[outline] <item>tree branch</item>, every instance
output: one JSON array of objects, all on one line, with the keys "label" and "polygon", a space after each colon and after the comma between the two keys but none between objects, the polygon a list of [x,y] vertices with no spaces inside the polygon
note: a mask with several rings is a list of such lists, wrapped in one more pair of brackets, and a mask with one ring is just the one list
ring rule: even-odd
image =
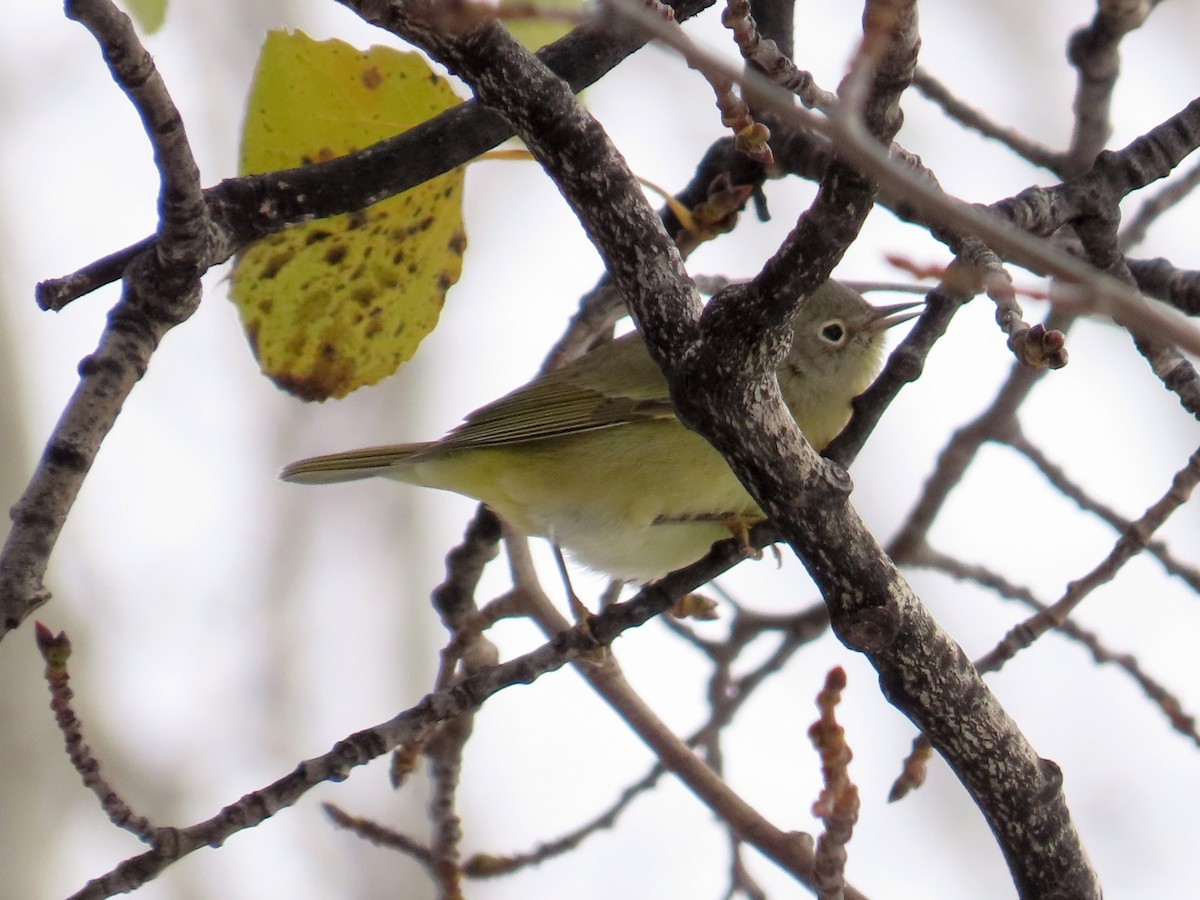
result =
[{"label": "tree branch", "polygon": [[[422,46],[471,84],[478,98],[508,118],[576,211],[638,319],[653,353],[667,372],[676,403],[688,402],[700,431],[724,453],[739,477],[796,548],[829,603],[835,628],[843,642],[871,658],[889,698],[931,736],[983,810],[1001,843],[1022,896],[1097,897],[1099,889],[1067,814],[1057,767],[1039,759],[957,646],[937,626],[844,499],[850,484],[841,469],[824,467],[800,439],[774,387],[745,387],[745,371],[718,371],[680,364],[712,349],[710,338],[732,336],[714,326],[697,335],[699,304],[674,249],[603,133],[558,81],[491,22],[454,37],[434,29],[422,16],[426,3],[354,4],[362,14]],[[892,102],[885,87],[890,69],[884,64],[862,108],[886,112]],[[773,328],[788,320],[788,301],[770,298],[754,312],[767,315]],[[753,352],[762,330],[746,325],[747,331],[733,334],[738,349]],[[886,60],[904,61],[903,40],[897,41]],[[733,307],[739,285],[726,292],[723,308]],[[728,409],[737,409],[740,428],[729,425]],[[800,275],[818,284],[824,275],[817,270]],[[676,390],[683,372],[689,380],[687,392]],[[998,756],[1007,762],[1002,774],[991,765]],[[901,23],[890,33],[903,37],[911,32]],[[688,401],[688,392],[698,392],[705,399]],[[763,373],[770,354],[758,356]]]},{"label": "tree branch", "polygon": [[[208,265],[220,264],[254,241],[300,223],[361,209],[422,183],[466,163],[512,136],[513,130],[498,114],[471,100],[397,136],[337,159],[287,170],[227,179],[204,192],[218,241]],[[556,42],[538,51],[538,57],[577,91],[593,84],[647,40],[631,32],[613,33],[600,23],[584,23]],[[40,307],[55,310],[119,278],[133,260],[155,245],[155,235],[87,265],[73,274],[45,281],[38,286],[37,297]],[[678,0],[671,4],[680,22],[711,6],[714,0]]]},{"label": "tree branch", "polygon": [[42,581],[56,540],[102,442],[116,421],[126,397],[143,374],[162,336],[193,313],[200,301],[200,275],[206,268],[211,245],[210,223],[200,190],[199,176],[179,114],[128,17],[106,0],[74,0],[66,5],[67,14],[83,23],[97,39],[114,78],[143,121],[160,176],[158,245],[155,253],[142,255],[125,273],[122,297],[110,313],[96,352],[79,363],[80,382],[57,423],[29,485],[10,513],[13,525],[0,556],[0,639],[50,597]]}]

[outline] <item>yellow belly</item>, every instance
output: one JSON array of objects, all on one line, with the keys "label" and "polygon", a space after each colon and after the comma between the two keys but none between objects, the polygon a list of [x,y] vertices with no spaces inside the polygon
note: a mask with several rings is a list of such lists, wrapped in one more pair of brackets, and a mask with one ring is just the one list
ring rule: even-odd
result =
[{"label": "yellow belly", "polygon": [[641,583],[700,559],[714,542],[731,534],[720,518],[760,519],[763,515],[717,452],[702,439],[673,420],[654,420],[562,437],[505,446],[452,452],[396,468],[392,477],[408,482],[453,491],[482,501],[517,528],[529,534],[550,537],[584,565],[613,576]]}]

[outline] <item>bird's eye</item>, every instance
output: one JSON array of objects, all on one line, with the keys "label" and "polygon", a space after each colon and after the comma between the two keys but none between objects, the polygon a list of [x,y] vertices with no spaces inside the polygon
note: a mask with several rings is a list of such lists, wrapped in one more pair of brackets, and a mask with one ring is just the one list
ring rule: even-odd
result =
[{"label": "bird's eye", "polygon": [[845,338],[846,334],[846,330],[842,322],[838,320],[832,320],[823,324],[820,328],[819,333],[822,339],[833,345],[841,344]]}]

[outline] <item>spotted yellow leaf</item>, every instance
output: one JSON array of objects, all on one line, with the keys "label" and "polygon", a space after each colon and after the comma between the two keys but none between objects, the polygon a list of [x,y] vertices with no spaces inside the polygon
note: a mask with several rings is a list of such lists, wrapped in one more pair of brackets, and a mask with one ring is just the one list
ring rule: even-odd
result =
[{"label": "spotted yellow leaf", "polygon": [[[307,400],[338,397],[390,375],[407,359],[436,324],[448,289],[458,280],[466,241],[461,210],[463,177],[461,168],[361,211],[300,225],[258,241],[236,261],[231,294],[262,370],[280,387]],[[270,32],[260,54],[243,127],[240,168],[243,175],[278,170],[341,156],[403,131],[460,102],[456,95],[419,55],[378,46],[362,51],[338,40],[316,41],[300,32]]]}]

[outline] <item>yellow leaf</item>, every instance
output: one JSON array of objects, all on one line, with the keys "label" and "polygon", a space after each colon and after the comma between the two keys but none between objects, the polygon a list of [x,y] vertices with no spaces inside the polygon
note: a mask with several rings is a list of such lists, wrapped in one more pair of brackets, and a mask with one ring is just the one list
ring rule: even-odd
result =
[{"label": "yellow leaf", "polygon": [[[506,7],[523,9],[532,6],[544,13],[520,17],[506,18],[503,23],[510,33],[528,49],[534,51],[565,36],[575,26],[572,18],[582,15],[582,0],[540,0],[535,5],[522,0],[500,0],[499,7],[502,12]],[[563,16],[555,16],[555,12],[561,12]]]},{"label": "yellow leaf", "polygon": [[144,34],[152,34],[161,28],[165,20],[167,0],[123,0],[123,5]]},{"label": "yellow leaf", "polygon": [[[297,226],[253,244],[236,262],[231,293],[261,368],[277,385],[305,399],[339,397],[394,373],[436,324],[448,289],[458,280],[466,241],[461,212],[463,175],[461,168],[361,211]],[[433,73],[420,55],[377,46],[363,52],[339,40],[316,41],[299,32],[270,32],[261,52],[243,127],[240,169],[246,175],[335,158],[401,132],[460,102],[445,80]]]}]

